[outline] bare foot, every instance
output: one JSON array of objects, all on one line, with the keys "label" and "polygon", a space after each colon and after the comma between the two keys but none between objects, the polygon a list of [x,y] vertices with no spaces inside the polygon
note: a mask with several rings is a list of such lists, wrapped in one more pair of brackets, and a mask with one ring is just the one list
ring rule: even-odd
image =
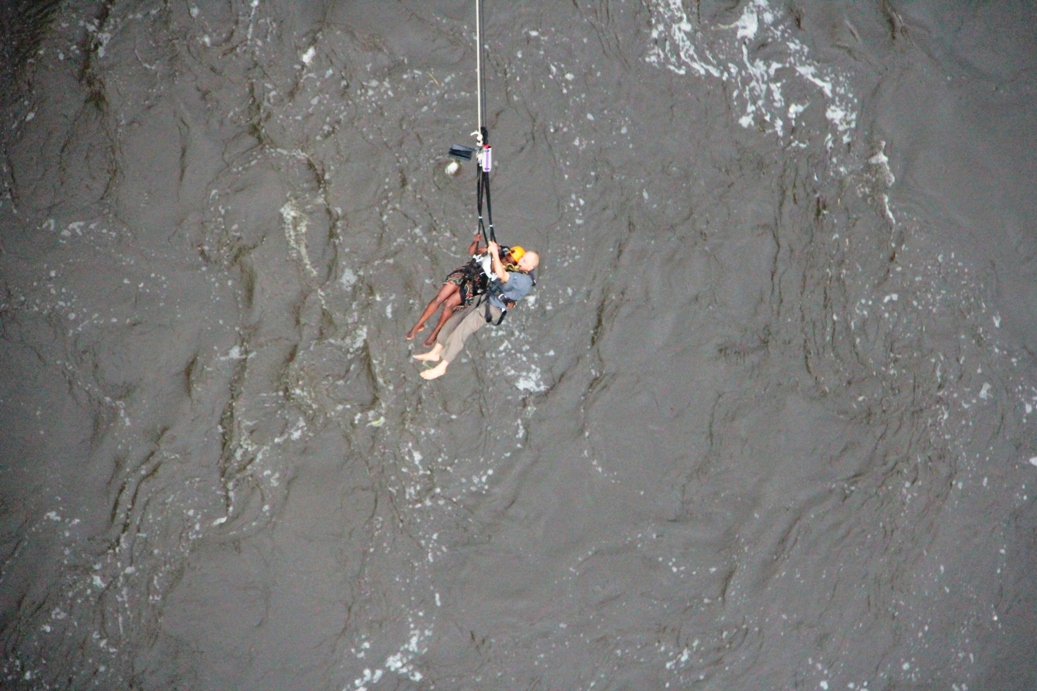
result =
[{"label": "bare foot", "polygon": [[436,341],[438,334],[437,332],[433,332],[424,342],[423,345],[426,347],[433,347],[436,343]]},{"label": "bare foot", "polygon": [[[405,336],[405,340],[411,340],[415,337],[417,333],[421,331],[425,328],[423,324],[416,324]],[[432,344],[426,343],[424,345],[428,346]]]},{"label": "bare foot", "polygon": [[448,364],[446,361],[441,361],[436,367],[420,372],[420,376],[427,380],[432,380],[441,377],[446,371]]},{"label": "bare foot", "polygon": [[413,358],[419,361],[435,362],[439,362],[441,353],[443,349],[442,345],[437,343],[430,352],[424,353],[414,354]]}]

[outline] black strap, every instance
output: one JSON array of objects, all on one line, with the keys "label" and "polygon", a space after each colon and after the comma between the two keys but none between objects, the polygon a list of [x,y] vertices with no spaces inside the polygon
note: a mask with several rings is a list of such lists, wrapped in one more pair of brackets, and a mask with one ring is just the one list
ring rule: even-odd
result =
[{"label": "black strap", "polygon": [[467,285],[471,287],[472,298],[466,301],[463,306],[467,306],[473,300],[479,297],[485,293],[485,285],[483,281],[485,277],[481,266],[474,258],[462,267],[462,282],[459,288],[462,296],[465,294]]},{"label": "black strap", "polygon": [[486,301],[485,318],[486,322],[498,327],[507,315],[508,311],[507,309],[501,310],[501,314],[498,320],[494,323],[491,309],[492,305],[489,300]]},{"label": "black strap", "polygon": [[[477,207],[479,232],[488,240],[496,242],[495,231],[492,216],[492,208],[490,186],[490,174],[481,163],[477,170]],[[482,144],[484,149],[482,154],[486,155],[489,148],[488,131],[484,126],[481,131]],[[483,201],[485,197],[486,221],[489,227],[487,232],[483,216]]]},{"label": "black strap", "polygon": [[477,305],[477,307],[481,304],[485,303],[484,312],[485,322],[497,326],[501,324],[508,312],[507,308],[501,310],[500,318],[494,323],[491,308],[493,306],[489,298],[488,294],[485,294],[480,297],[480,301]]}]

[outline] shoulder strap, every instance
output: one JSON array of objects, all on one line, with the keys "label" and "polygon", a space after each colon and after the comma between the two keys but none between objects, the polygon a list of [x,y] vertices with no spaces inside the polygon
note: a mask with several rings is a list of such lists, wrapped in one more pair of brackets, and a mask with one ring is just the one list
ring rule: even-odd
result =
[{"label": "shoulder strap", "polygon": [[484,296],[482,299],[485,302],[484,315],[486,323],[493,324],[495,327],[501,324],[508,312],[506,306],[501,312],[500,318],[494,323],[491,310],[492,304],[488,298]]}]

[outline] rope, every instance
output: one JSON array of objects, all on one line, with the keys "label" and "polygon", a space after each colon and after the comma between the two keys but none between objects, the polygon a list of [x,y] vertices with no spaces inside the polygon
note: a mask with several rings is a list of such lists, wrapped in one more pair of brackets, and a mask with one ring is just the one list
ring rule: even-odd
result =
[{"label": "rope", "polygon": [[476,67],[477,71],[477,141],[479,145],[488,144],[484,123],[485,119],[484,80],[482,65],[483,39],[482,16],[482,0],[476,0],[476,31],[477,53]]},{"label": "rope", "polygon": [[[481,235],[488,240],[496,242],[495,231],[492,216],[492,209],[490,189],[490,174],[492,166],[492,158],[488,130],[485,124],[486,116],[485,87],[484,72],[482,62],[483,49],[482,0],[476,0],[477,78],[477,129],[475,133],[478,150],[477,193],[478,228]],[[485,197],[486,223],[488,223],[488,233],[483,217],[483,201]]]}]

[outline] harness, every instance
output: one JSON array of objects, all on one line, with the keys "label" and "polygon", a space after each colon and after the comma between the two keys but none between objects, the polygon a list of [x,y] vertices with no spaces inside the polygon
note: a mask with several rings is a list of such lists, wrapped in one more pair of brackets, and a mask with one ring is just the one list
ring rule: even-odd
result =
[{"label": "harness", "polygon": [[[485,321],[496,326],[501,324],[508,312],[509,306],[515,304],[503,294],[502,283],[496,278],[488,280],[486,290],[484,296],[480,297],[480,301],[477,305],[485,303],[484,313]],[[489,299],[491,296],[497,298],[505,307],[501,310],[500,318],[494,323],[491,308],[492,304]],[[532,280],[532,287],[536,286],[535,270],[527,274]]]},{"label": "harness", "polygon": [[459,269],[462,275],[459,285],[459,290],[462,297],[462,303],[459,307],[466,307],[475,299],[486,292],[487,284],[487,278],[478,262],[474,258]]}]

